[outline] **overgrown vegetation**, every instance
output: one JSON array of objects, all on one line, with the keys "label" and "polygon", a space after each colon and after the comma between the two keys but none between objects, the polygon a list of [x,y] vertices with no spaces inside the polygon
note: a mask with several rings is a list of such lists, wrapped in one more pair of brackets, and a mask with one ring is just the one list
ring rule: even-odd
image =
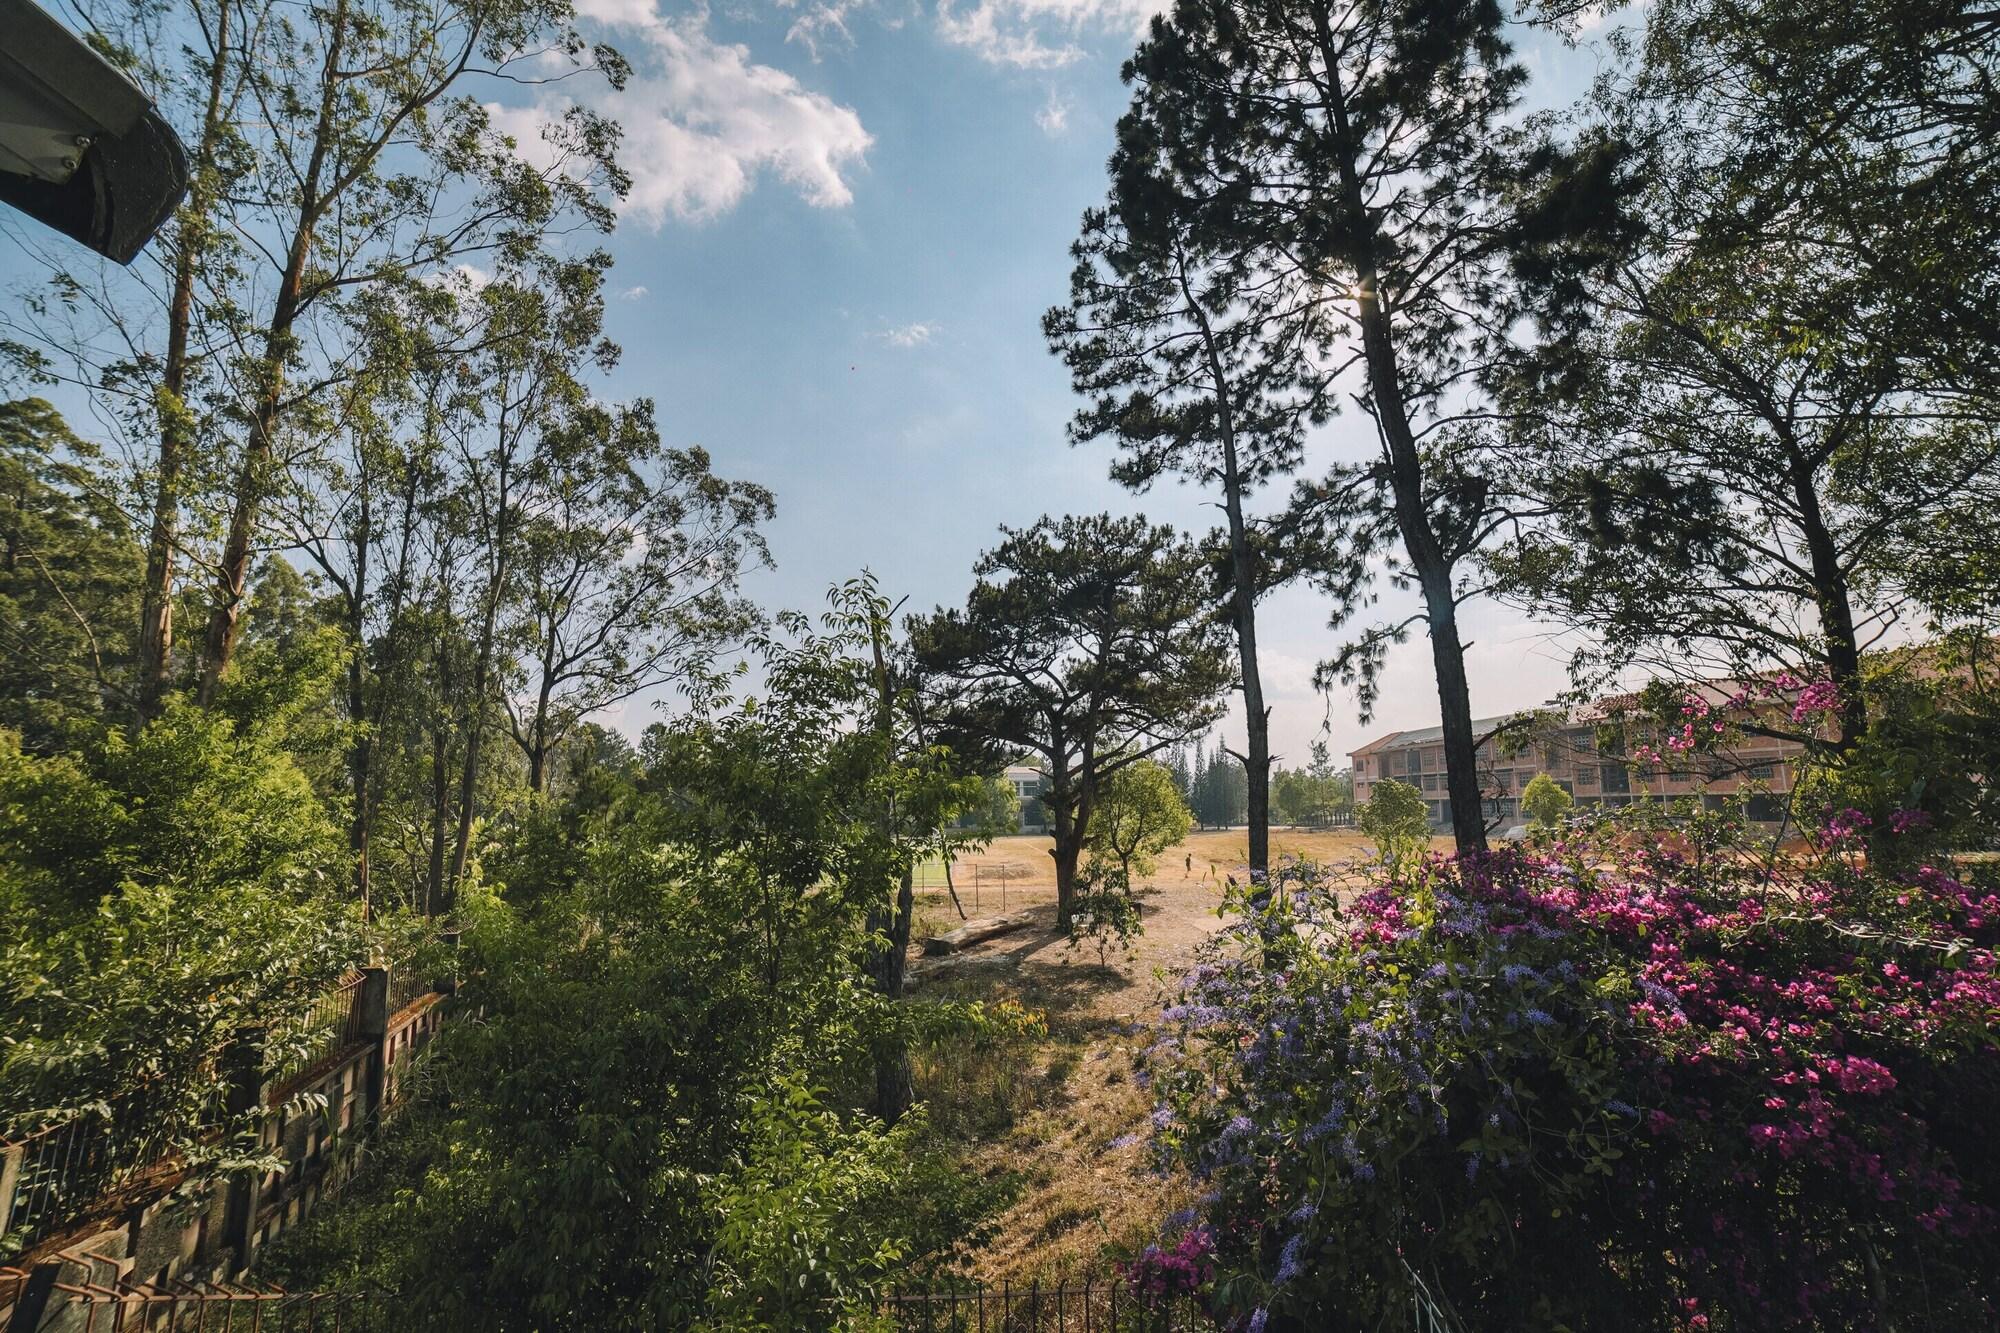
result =
[{"label": "overgrown vegetation", "polygon": [[[818,617],[754,603],[775,497],[664,428],[650,400],[605,400],[608,232],[626,187],[615,124],[571,101],[525,150],[490,101],[509,80],[627,79],[628,65],[566,0],[132,0],[92,14],[96,46],[153,92],[189,147],[191,188],[146,271],[51,271],[7,318],[0,485],[0,1136],[89,1121],[200,1182],[263,1166],[223,1104],[229,1064],[298,1054],[307,1010],[350,969],[460,926],[464,983],[402,1116],[342,1198],[267,1259],[291,1283],[389,1287],[413,1328],[808,1328],[851,1325],[884,1283],[958,1265],[1022,1181],[970,1171],[953,1137],[997,1134],[1086,1050],[1083,1036],[956,980],[907,993],[916,870],[1016,824],[1005,764],[1033,760],[1054,834],[1055,920],[1106,977],[1144,925],[1136,885],[1194,824],[1247,827],[1238,921],[1174,1007],[1153,1058],[1158,1162],[1213,1191],[1125,1270],[1147,1298],[1195,1297],[1247,1330],[1393,1324],[1420,1297],[1469,1328],[1972,1328],[1996,1323],[2000,1177],[1983,1114],[2000,1090],[2000,894],[1976,852],[2000,846],[1993,519],[2000,452],[2000,25],[1967,0],[1660,0],[1631,14],[1587,100],[1536,116],[1521,37],[1576,36],[1606,8],[1560,0],[1178,0],[1134,52],[1103,204],[1082,219],[1069,298],[1042,329],[1083,398],[1071,438],[1115,444],[1114,478],[1137,492],[1177,475],[1220,506],[1221,529],[1189,536],[1140,516],[1055,514],[1000,533],[962,602],[903,620],[872,574],[839,581]],[[1488,596],[1575,631],[1574,700],[1627,688],[1590,720],[1633,763],[1708,761],[1753,736],[1799,749],[1779,835],[1743,826],[1749,802],[1651,803],[1597,824],[1546,774],[1521,793],[1529,841],[1488,854],[1462,608]],[[1323,741],[1297,769],[1271,752],[1257,603],[1301,581],[1327,595],[1344,635],[1315,675],[1373,710],[1388,649],[1419,628],[1431,644],[1455,856],[1433,855],[1426,792],[1385,778],[1360,810]],[[1375,845],[1364,888],[1268,855],[1272,812],[1297,825],[1354,819]],[[1368,419],[1359,457],[1321,446],[1348,402]],[[1208,742],[1234,689],[1244,702],[1242,753]],[[665,699],[643,735],[608,729],[611,708]]]}]

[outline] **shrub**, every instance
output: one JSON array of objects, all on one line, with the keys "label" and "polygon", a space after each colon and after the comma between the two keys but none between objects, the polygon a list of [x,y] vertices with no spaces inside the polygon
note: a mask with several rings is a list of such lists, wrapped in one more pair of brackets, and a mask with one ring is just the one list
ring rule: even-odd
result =
[{"label": "shrub", "polygon": [[265,719],[241,723],[178,703],[143,729],[75,727],[76,749],[56,756],[24,753],[11,733],[0,732],[0,1009],[9,1019],[0,1044],[0,1130],[22,1131],[81,1118],[111,1123],[133,1115],[196,1164],[216,1157],[224,1141],[209,1132],[221,1098],[214,1063],[240,1027],[293,1028],[316,998],[364,953],[364,933],[339,872],[339,831],[284,746],[284,730]]},{"label": "shrub", "polygon": [[1557,826],[1574,805],[1572,796],[1545,773],[1539,773],[1524,787],[1519,806],[1540,828],[1551,829]]},{"label": "shrub", "polygon": [[[1993,1326],[1999,1161],[1984,1119],[2000,1083],[1992,1029],[2000,1008],[2000,898],[1935,865],[1892,879],[1841,862],[1773,867],[1738,854],[1739,828],[1728,818],[1696,818],[1674,834],[1609,827],[1542,848],[1431,861],[1407,888],[1373,890],[1345,909],[1313,867],[1285,866],[1266,921],[1245,920],[1190,977],[1154,1055],[1158,1153],[1208,1183],[1204,1220],[1216,1239],[1215,1302],[1237,1316],[1263,1309],[1271,1327],[1371,1326],[1408,1308],[1414,1279],[1447,1298],[1468,1328],[1758,1329]],[[1258,941],[1277,924],[1305,937],[1282,972],[1258,966]]]},{"label": "shrub", "polygon": [[1109,952],[1115,948],[1129,954],[1133,937],[1143,933],[1143,922],[1139,905],[1133,898],[1127,873],[1122,866],[1093,860],[1079,877],[1079,893],[1074,901],[1068,930],[1069,946],[1072,950],[1087,942],[1096,948],[1102,965],[1108,965]]},{"label": "shrub", "polygon": [[1378,854],[1392,875],[1420,860],[1430,844],[1429,808],[1416,787],[1389,778],[1375,783],[1370,799],[1357,811],[1357,825],[1374,841]]}]

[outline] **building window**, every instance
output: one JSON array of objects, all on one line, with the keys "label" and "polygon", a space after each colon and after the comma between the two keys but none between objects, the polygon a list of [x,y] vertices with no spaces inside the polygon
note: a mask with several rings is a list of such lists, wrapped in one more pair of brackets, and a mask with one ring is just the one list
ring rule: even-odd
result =
[{"label": "building window", "polygon": [[1606,793],[1627,793],[1630,789],[1628,771],[1620,764],[1603,764],[1600,769],[1602,788]]},{"label": "building window", "polygon": [[1768,782],[1774,779],[1776,774],[1776,763],[1769,761],[1752,763],[1748,768],[1747,775],[1752,780]]},{"label": "building window", "polygon": [[1440,780],[1437,774],[1424,774],[1422,778],[1422,789],[1426,791],[1440,791]]},{"label": "building window", "polygon": [[1406,775],[1414,775],[1420,773],[1422,768],[1422,755],[1419,750],[1413,749],[1406,753],[1405,769]]}]

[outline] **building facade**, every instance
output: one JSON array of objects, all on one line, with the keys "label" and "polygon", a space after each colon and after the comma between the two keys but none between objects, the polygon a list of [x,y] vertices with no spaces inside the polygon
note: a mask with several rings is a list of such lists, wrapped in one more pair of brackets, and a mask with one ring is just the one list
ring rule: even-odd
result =
[{"label": "building facade", "polygon": [[[1750,818],[1773,823],[1783,818],[1804,746],[1796,741],[1748,736],[1732,750],[1652,764],[1600,749],[1598,721],[1602,707],[1575,714],[1540,713],[1528,724],[1519,716],[1475,720],[1480,783],[1487,824],[1504,830],[1527,820],[1518,807],[1521,793],[1537,774],[1546,773],[1580,805],[1617,807],[1648,799],[1675,800],[1700,795],[1714,806],[1747,791]],[[1434,826],[1450,825],[1451,812],[1445,773],[1441,726],[1389,733],[1351,752],[1356,805],[1367,802],[1377,782],[1393,778],[1417,788],[1426,800]]]},{"label": "building facade", "polygon": [[1047,789],[1048,779],[1039,769],[1026,765],[1009,765],[1004,771],[1003,778],[1013,789],[1018,801],[1018,831],[1022,833],[1044,833],[1049,829],[1048,815],[1040,796]]}]

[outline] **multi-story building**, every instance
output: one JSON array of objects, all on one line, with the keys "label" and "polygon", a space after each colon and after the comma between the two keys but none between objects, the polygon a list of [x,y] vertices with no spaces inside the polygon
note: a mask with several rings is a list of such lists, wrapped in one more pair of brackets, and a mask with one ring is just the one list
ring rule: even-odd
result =
[{"label": "multi-story building", "polygon": [[1008,765],[1002,777],[1013,788],[1019,803],[1019,833],[1041,833],[1048,829],[1048,817],[1043,803],[1039,798],[1048,787],[1048,778],[1039,769],[1026,765]]},{"label": "multi-story building", "polygon": [[[1697,758],[1669,758],[1663,762],[1643,762],[1627,754],[1600,751],[1598,721],[1605,715],[1609,702],[1579,712],[1540,711],[1531,717],[1483,718],[1474,721],[1482,796],[1487,822],[1501,829],[1522,821],[1519,794],[1538,773],[1545,773],[1582,805],[1621,806],[1649,798],[1672,800],[1699,795],[1714,806],[1747,789],[1750,817],[1772,823],[1782,818],[1796,775],[1796,762],[1804,747],[1797,741],[1748,737],[1731,749]],[[1433,825],[1450,824],[1441,726],[1389,733],[1352,752],[1355,803],[1367,802],[1376,783],[1390,777],[1419,789],[1428,804]]]}]

